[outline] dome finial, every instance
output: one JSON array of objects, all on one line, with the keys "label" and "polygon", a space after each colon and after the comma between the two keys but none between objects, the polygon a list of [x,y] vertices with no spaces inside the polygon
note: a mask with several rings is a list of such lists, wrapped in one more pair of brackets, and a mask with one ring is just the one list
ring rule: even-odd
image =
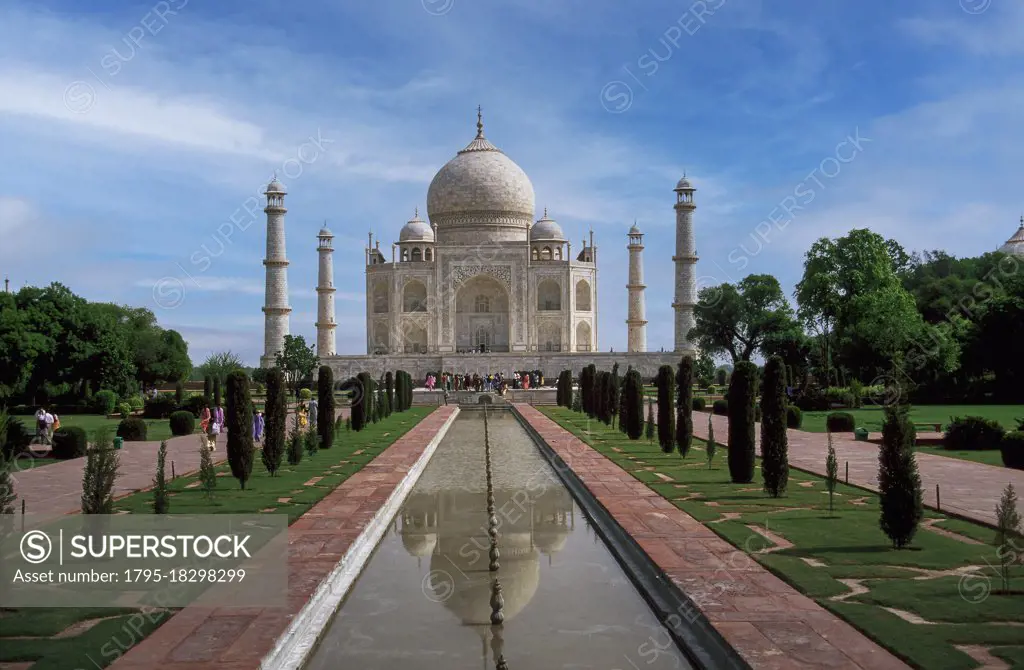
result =
[{"label": "dome finial", "polygon": [[482,110],[482,106],[478,104],[478,108],[477,135],[477,139],[481,139],[484,137],[483,133]]},{"label": "dome finial", "polygon": [[544,218],[547,219],[548,217],[548,211],[546,207],[544,209]]},{"label": "dome finial", "polygon": [[414,210],[414,218],[418,218],[418,206],[416,206]]}]

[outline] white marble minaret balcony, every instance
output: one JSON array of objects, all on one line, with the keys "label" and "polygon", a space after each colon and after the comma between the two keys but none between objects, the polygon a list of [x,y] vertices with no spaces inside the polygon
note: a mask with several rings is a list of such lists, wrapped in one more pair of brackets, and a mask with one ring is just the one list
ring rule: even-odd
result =
[{"label": "white marble minaret balcony", "polygon": [[261,367],[273,367],[276,363],[276,355],[283,350],[285,336],[290,333],[289,326],[291,308],[288,303],[287,260],[285,241],[285,213],[284,198],[287,193],[286,189],[275,177],[268,185],[265,193],[267,204],[264,211],[267,215],[266,257],[263,262],[266,269],[265,306],[261,309],[265,313],[264,354],[261,358]]},{"label": "white marble minaret balcony", "polygon": [[644,295],[645,290],[642,253],[644,248],[642,241],[643,234],[635,223],[628,232],[629,271],[628,282],[626,286],[628,293],[628,317],[626,321],[628,328],[628,352],[645,352],[647,347],[646,338],[645,300]]},{"label": "white marble minaret balcony", "polygon": [[698,258],[696,254],[693,226],[693,213],[696,208],[694,197],[695,189],[685,175],[677,184],[674,190],[678,198],[674,207],[676,214],[676,249],[673,258],[675,265],[675,298],[672,306],[675,312],[675,352],[693,351],[694,345],[688,341],[688,333],[695,325],[694,309],[697,302],[696,265]]},{"label": "white marble minaret balcony", "polygon": [[320,357],[336,355],[335,287],[333,281],[333,235],[325,224],[318,236],[319,272],[317,289],[318,301],[318,318],[316,323],[317,335],[317,353]]}]

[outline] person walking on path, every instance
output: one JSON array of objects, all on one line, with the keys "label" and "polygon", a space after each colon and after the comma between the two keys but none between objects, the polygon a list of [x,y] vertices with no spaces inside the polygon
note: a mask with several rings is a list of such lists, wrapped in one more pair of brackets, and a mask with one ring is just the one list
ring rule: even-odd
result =
[{"label": "person walking on path", "polygon": [[211,419],[208,423],[206,433],[208,447],[211,452],[216,450],[217,437],[220,432],[220,426],[216,421]]},{"label": "person walking on path", "polygon": [[209,426],[211,422],[211,412],[209,407],[204,406],[201,412],[200,416],[200,420],[199,424],[203,433],[207,433]]},{"label": "person walking on path", "polygon": [[55,415],[49,412],[47,412],[44,419],[45,427],[45,444],[52,444],[52,440],[54,429]]},{"label": "person walking on path", "polygon": [[318,403],[316,398],[311,398],[308,404],[308,413],[309,421],[310,425],[315,426],[317,425],[318,415]]},{"label": "person walking on path", "polygon": [[218,433],[224,430],[225,417],[224,410],[222,406],[218,405],[214,411],[213,418],[214,416],[214,422],[218,428]]}]

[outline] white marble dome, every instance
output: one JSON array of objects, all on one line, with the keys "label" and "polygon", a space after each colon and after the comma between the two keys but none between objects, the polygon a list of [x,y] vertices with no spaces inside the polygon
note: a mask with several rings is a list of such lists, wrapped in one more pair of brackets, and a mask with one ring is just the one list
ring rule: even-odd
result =
[{"label": "white marble dome", "polygon": [[274,177],[267,187],[266,193],[288,194],[283,184]]},{"label": "white marble dome", "polygon": [[533,186],[527,175],[519,166],[483,136],[482,122],[478,122],[478,132],[475,139],[439,170],[429,186],[427,199],[428,215],[431,222],[436,223],[441,236],[451,234],[452,241],[524,241],[535,211],[535,199]]},{"label": "white marble dome", "polygon": [[409,220],[400,231],[399,242],[434,242],[434,231],[430,225],[419,217],[417,212],[413,219]]},{"label": "white marble dome", "polygon": [[693,188],[690,181],[684,176],[678,181],[676,186],[674,190],[678,190],[689,189]]},{"label": "white marble dome", "polygon": [[1015,255],[1024,257],[1024,216],[1021,216],[1020,226],[1016,233],[1007,240],[1007,242],[999,249],[1002,253]]},{"label": "white marble dome", "polygon": [[530,241],[566,241],[565,235],[557,222],[549,218],[546,209],[543,217],[534,224],[530,231]]}]

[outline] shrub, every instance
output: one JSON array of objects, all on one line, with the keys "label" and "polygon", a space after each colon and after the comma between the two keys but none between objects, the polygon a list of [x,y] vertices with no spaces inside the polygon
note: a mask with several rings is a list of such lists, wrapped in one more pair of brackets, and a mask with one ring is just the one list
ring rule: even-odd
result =
[{"label": "shrub", "polygon": [[796,401],[797,406],[803,411],[825,411],[829,409],[829,402],[824,393],[817,389],[808,389],[799,395]]},{"label": "shrub", "polygon": [[786,411],[786,423],[788,428],[797,429],[801,428],[802,424],[802,412],[797,406],[789,405]]},{"label": "shrub", "polygon": [[825,397],[830,404],[835,403],[848,408],[856,407],[859,403],[859,399],[850,389],[842,387],[829,387],[825,393]]},{"label": "shrub", "polygon": [[24,423],[19,419],[9,415],[4,411],[0,409],[0,416],[7,415],[6,428],[0,436],[0,450],[5,460],[10,460],[25,450],[31,442],[33,434],[26,428]]},{"label": "shrub", "polygon": [[208,499],[212,499],[217,482],[217,473],[210,454],[210,450],[207,444],[206,436],[200,436],[200,464],[199,477],[203,491]]},{"label": "shrub", "polygon": [[151,419],[166,419],[179,408],[173,397],[168,394],[163,394],[146,401],[143,408],[143,417]]},{"label": "shrub", "polygon": [[121,438],[125,441],[145,441],[147,438],[147,424],[143,419],[136,417],[131,417],[120,420],[116,432],[116,436]]},{"label": "shrub", "polygon": [[[113,491],[119,467],[119,453],[112,446],[108,430],[100,430],[96,438],[94,448],[88,451],[83,476],[81,503],[81,513],[86,514],[111,514],[113,510]],[[141,419],[130,419],[125,421],[141,421]]]},{"label": "shrub", "polygon": [[878,480],[881,512],[880,527],[892,541],[894,548],[901,549],[908,545],[912,539],[923,514],[921,482],[913,449],[914,429],[908,417],[909,407],[898,405],[886,406],[882,445],[879,451],[879,467]]},{"label": "shrub", "polygon": [[713,414],[718,415],[724,416],[728,415],[728,401],[724,399],[718,399],[713,401],[712,410]]},{"label": "shrub", "polygon": [[304,442],[301,434],[296,427],[289,435],[287,439],[287,460],[290,466],[300,465],[303,455]]},{"label": "shrub", "polygon": [[245,372],[237,370],[228,374],[226,382],[227,391],[225,419],[227,434],[227,456],[232,474],[239,481],[242,491],[251,475],[255,448],[252,434],[253,416],[249,379]]},{"label": "shrub", "polygon": [[786,428],[785,379],[784,363],[781,357],[774,356],[766,363],[761,404],[763,419],[761,426],[761,443],[762,473],[765,491],[772,497],[779,497],[784,494],[788,483],[788,445]]},{"label": "shrub", "polygon": [[[129,397],[127,401],[132,411],[142,410],[145,404],[145,401],[142,396],[138,395]],[[159,394],[157,397],[158,398],[162,397]]]},{"label": "shrub", "polygon": [[310,428],[304,435],[303,438],[306,454],[311,457],[317,453],[319,449],[320,437],[314,428]]},{"label": "shrub", "polygon": [[203,408],[208,407],[208,402],[205,396],[201,395],[193,395],[185,400],[181,407],[182,410],[190,412],[194,416],[198,418],[201,415]]},{"label": "shrub", "polygon": [[195,430],[196,417],[189,411],[183,410],[174,412],[170,415],[169,420],[171,434],[175,436],[191,435]]},{"label": "shrub", "polygon": [[701,397],[696,397],[692,399],[692,411],[702,412],[706,410],[706,400]]},{"label": "shrub", "polygon": [[106,416],[113,414],[117,405],[118,398],[117,394],[109,390],[101,390],[92,397],[93,405],[92,409],[98,414]]},{"label": "shrub", "polygon": [[706,389],[706,393],[709,395],[714,395],[718,393],[718,388],[714,385],[709,385]]},{"label": "shrub", "polygon": [[53,441],[52,454],[55,458],[63,460],[71,459],[81,457],[87,455],[87,434],[84,429],[76,426],[63,427],[54,432]]},{"label": "shrub", "polygon": [[129,403],[125,402],[121,402],[118,407],[118,412],[122,419],[129,418],[132,414],[132,409]]},{"label": "shrub", "polygon": [[855,428],[855,420],[853,415],[847,412],[833,412],[828,415],[826,419],[826,424],[828,432],[852,432]]},{"label": "shrub", "polygon": [[302,388],[299,392],[299,396],[300,400],[304,402],[308,402],[312,397],[312,393],[310,389],[306,388]]},{"label": "shrub", "polygon": [[978,416],[968,416],[964,418],[955,417],[947,427],[944,436],[943,447],[950,450],[983,450],[1000,448],[1000,443],[1004,439],[1005,431],[998,422]]},{"label": "shrub", "polygon": [[1003,463],[1005,467],[1021,470],[1024,470],[1024,431],[1015,431],[1006,434],[1001,441],[1000,446]]},{"label": "shrub", "polygon": [[728,462],[731,480],[735,483],[749,483],[753,481],[755,460],[755,400],[758,374],[756,365],[747,361],[742,361],[735,366],[732,374],[728,394]]}]

